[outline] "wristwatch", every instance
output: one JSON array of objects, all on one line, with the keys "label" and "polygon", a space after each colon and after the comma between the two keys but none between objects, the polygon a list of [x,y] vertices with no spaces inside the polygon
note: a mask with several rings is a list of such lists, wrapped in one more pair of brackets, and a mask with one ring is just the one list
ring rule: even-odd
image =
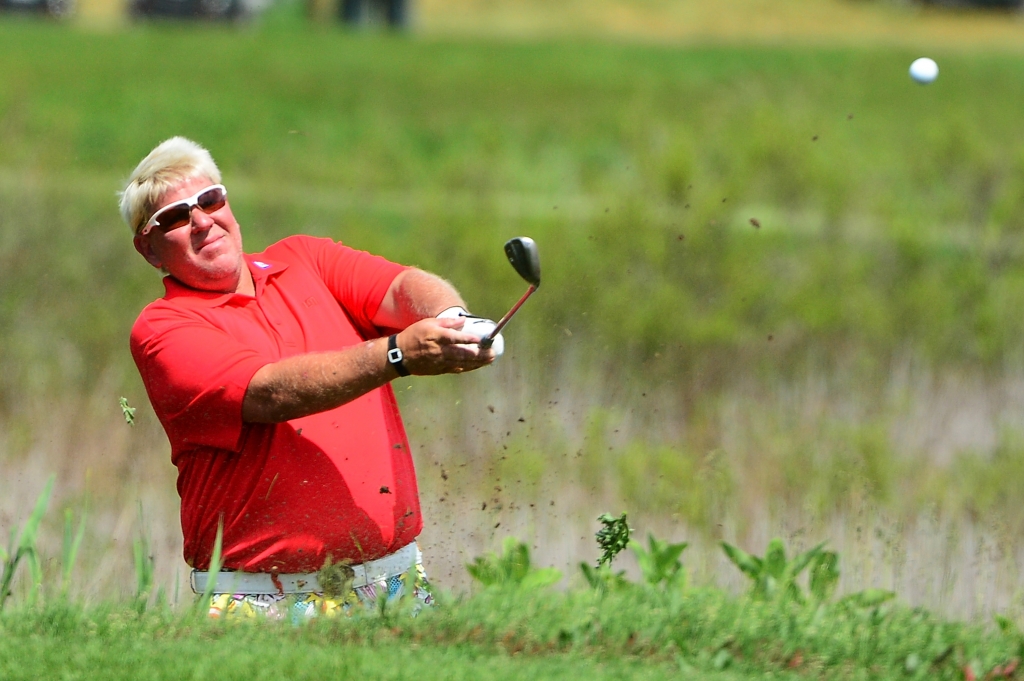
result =
[{"label": "wristwatch", "polygon": [[410,375],[403,363],[403,354],[401,350],[397,345],[397,334],[393,334],[388,339],[388,343],[387,360],[394,368],[400,377],[404,377]]}]

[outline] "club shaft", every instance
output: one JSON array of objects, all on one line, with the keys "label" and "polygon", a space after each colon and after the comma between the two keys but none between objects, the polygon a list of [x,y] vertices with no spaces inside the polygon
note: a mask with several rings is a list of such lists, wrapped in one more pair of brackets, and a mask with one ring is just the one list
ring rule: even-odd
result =
[{"label": "club shaft", "polygon": [[538,288],[531,285],[526,292],[514,306],[498,321],[494,330],[486,337],[479,342],[480,347],[486,349],[492,346],[494,340],[497,335],[512,317],[525,302]]}]

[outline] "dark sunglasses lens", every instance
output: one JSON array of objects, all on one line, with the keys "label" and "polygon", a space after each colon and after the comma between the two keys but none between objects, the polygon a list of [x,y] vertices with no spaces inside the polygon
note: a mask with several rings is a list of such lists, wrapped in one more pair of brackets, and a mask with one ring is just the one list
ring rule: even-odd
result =
[{"label": "dark sunglasses lens", "polygon": [[222,208],[226,202],[226,194],[221,188],[213,188],[201,194],[197,200],[197,204],[201,210],[207,213],[212,213]]},{"label": "dark sunglasses lens", "polygon": [[173,207],[163,213],[159,216],[155,226],[162,231],[165,232],[175,229],[187,223],[190,219],[190,210],[187,205],[182,204]]}]

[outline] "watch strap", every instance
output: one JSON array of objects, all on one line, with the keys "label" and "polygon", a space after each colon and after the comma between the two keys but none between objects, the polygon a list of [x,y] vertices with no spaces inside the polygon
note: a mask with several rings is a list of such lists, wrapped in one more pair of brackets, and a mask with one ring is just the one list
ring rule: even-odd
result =
[{"label": "watch strap", "polygon": [[388,337],[388,344],[387,359],[390,365],[393,367],[400,377],[410,376],[409,372],[405,367],[403,361],[403,354],[397,343],[397,333]]}]

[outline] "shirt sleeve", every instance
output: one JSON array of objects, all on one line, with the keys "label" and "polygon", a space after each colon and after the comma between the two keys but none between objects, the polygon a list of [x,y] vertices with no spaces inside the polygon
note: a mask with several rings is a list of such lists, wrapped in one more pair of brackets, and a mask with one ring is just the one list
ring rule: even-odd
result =
[{"label": "shirt sleeve", "polygon": [[131,350],[154,409],[165,429],[173,448],[207,446],[237,452],[243,431],[242,404],[251,377],[269,361],[254,350],[239,343],[226,333],[199,318],[165,312],[147,320],[145,311],[134,326],[131,337]]},{"label": "shirt sleeve", "polygon": [[355,249],[329,239],[307,239],[318,273],[334,297],[350,315],[359,328],[374,329],[373,320],[391,284],[397,276],[408,268],[379,256]]}]

